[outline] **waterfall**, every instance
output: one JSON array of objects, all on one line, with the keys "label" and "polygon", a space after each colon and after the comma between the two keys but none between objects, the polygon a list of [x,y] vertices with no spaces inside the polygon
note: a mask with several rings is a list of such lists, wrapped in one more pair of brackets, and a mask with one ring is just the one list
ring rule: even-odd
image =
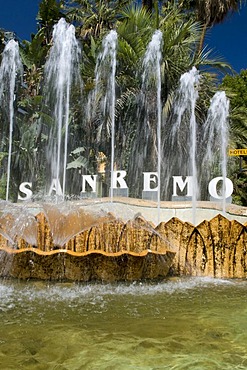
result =
[{"label": "waterfall", "polygon": [[8,154],[7,173],[6,196],[6,201],[10,200],[9,199],[9,194],[10,176],[11,168],[12,146],[13,135],[14,117],[14,111],[15,91],[16,81],[18,74],[22,74],[22,65],[19,54],[19,47],[18,43],[14,40],[10,40],[6,45],[3,52],[2,56],[2,60],[0,68],[0,104],[7,112],[9,123],[9,136],[8,134],[9,141]]}]

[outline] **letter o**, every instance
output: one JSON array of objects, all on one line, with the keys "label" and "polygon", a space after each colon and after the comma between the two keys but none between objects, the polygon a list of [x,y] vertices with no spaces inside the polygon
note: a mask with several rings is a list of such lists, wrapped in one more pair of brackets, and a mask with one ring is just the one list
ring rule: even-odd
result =
[{"label": "letter o", "polygon": [[[216,177],[209,182],[208,189],[209,193],[213,198],[218,199],[223,199],[224,197],[223,195],[217,193],[217,185],[219,181],[223,181],[224,178],[222,177]],[[225,178],[225,199],[231,196],[233,192],[233,185],[232,181],[228,178]]]}]

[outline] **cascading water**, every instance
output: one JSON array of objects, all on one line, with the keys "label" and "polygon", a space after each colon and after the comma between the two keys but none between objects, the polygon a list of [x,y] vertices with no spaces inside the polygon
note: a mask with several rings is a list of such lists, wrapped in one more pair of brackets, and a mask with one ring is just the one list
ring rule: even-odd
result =
[{"label": "cascading water", "polygon": [[203,164],[203,168],[209,172],[215,160],[218,160],[220,164],[220,170],[222,178],[222,207],[223,213],[225,213],[226,201],[226,196],[225,192],[226,188],[227,166],[227,151],[229,131],[228,123],[229,107],[229,101],[224,91],[217,91],[212,99],[210,107],[208,111],[207,119],[205,123],[204,134],[204,142],[207,148],[206,153],[204,157]]},{"label": "cascading water", "polygon": [[[63,18],[54,26],[53,37],[53,42],[48,59],[45,66],[45,78],[46,100],[46,105],[51,107],[53,111],[54,125],[50,132],[48,147],[48,161],[51,166],[51,172],[52,180],[55,179],[56,195],[62,196],[63,201],[65,196],[66,178],[67,154],[68,138],[70,103],[71,86],[74,80],[80,81],[79,72],[79,66],[81,51],[75,36],[75,29],[73,25],[69,25]],[[61,189],[59,180],[62,172],[62,189]],[[62,149],[62,141],[65,142]],[[64,140],[62,139],[64,134]]]},{"label": "cascading water", "polygon": [[110,191],[111,203],[113,200],[113,176],[115,157],[115,103],[116,99],[115,90],[116,58],[117,42],[117,33],[115,30],[111,30],[107,36],[103,39],[102,46],[102,52],[98,55],[95,71],[95,87],[89,103],[89,109],[92,109],[93,113],[88,114],[96,115],[97,101],[101,101],[101,110],[100,114],[103,114],[102,121],[98,129],[98,138],[102,137],[103,125],[103,121],[106,120],[106,135],[111,137],[111,184]]},{"label": "cascading water", "polygon": [[[161,51],[162,43],[162,35],[161,31],[157,30],[154,34],[148,46],[144,57],[143,64],[142,88],[142,94],[145,96],[150,86],[154,83],[156,87],[156,99],[157,109],[156,113],[157,117],[156,143],[157,161],[157,168],[158,180],[157,193],[158,215],[158,223],[160,219],[160,193],[161,171],[161,124],[162,119],[161,115],[162,111],[161,92],[161,65],[162,55]],[[145,104],[149,104],[146,98],[145,100]]]},{"label": "cascading water", "polygon": [[3,109],[7,111],[7,114],[9,122],[9,131],[8,136],[9,140],[8,153],[7,174],[6,197],[7,202],[9,198],[10,173],[11,169],[12,145],[13,134],[14,118],[14,110],[15,90],[16,82],[18,75],[22,75],[22,65],[19,54],[19,47],[18,43],[14,40],[10,40],[5,47],[2,56],[2,60],[0,68],[0,104]]}]

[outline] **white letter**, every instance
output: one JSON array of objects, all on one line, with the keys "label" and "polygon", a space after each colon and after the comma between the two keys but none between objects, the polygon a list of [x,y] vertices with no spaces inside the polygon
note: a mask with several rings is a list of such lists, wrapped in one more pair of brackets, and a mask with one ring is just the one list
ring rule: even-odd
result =
[{"label": "white letter", "polygon": [[213,198],[222,200],[221,199],[225,198],[225,199],[231,196],[233,192],[233,185],[232,181],[228,178],[225,178],[225,194],[222,193],[224,193],[221,188],[221,194],[218,194],[217,191],[217,184],[219,181],[223,181],[223,177],[217,177],[213,179],[209,182],[208,189],[209,193]]},{"label": "white letter", "polygon": [[55,179],[53,179],[51,185],[50,189],[48,193],[48,196],[51,196],[53,190],[54,192],[55,190],[56,195],[60,195],[59,196],[63,195],[62,192],[62,190],[61,185],[59,180]]},{"label": "white letter", "polygon": [[28,187],[32,188],[32,183],[30,182],[24,182],[20,184],[19,188],[20,192],[24,193],[25,195],[26,193],[26,197],[22,197],[18,192],[18,200],[22,200],[25,201],[31,199],[33,193],[31,189],[30,189],[25,186],[30,186]]},{"label": "white letter", "polygon": [[126,171],[113,171],[113,175],[112,184],[113,188],[117,188],[117,183],[118,183],[120,188],[128,188],[126,181],[125,182],[124,178],[126,175]]},{"label": "white letter", "polygon": [[144,186],[143,191],[156,191],[158,190],[158,186],[154,187],[156,188],[151,188],[151,182],[152,182],[156,185],[158,181],[158,173],[156,172],[143,172],[144,178]]},{"label": "white letter", "polygon": [[86,192],[86,183],[91,187],[92,191],[92,192],[96,192],[96,185],[97,175],[82,175],[82,191],[83,193]]},{"label": "white letter", "polygon": [[187,186],[187,192],[186,196],[192,196],[192,176],[186,176],[184,182],[182,176],[173,176],[173,195],[171,196],[177,196],[177,185],[182,193],[183,189],[184,191],[186,184]]}]

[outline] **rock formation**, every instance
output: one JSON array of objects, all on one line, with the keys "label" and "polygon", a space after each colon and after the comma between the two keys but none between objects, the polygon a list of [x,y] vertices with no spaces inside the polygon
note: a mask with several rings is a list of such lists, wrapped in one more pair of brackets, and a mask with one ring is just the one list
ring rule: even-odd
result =
[{"label": "rock formation", "polygon": [[[0,237],[0,276],[27,279],[33,278],[40,279],[86,281],[95,280],[110,281],[150,279],[164,278],[168,275],[208,276],[222,278],[247,278],[247,258],[246,254],[247,242],[247,225],[243,225],[236,221],[230,221],[219,214],[210,221],[204,221],[196,227],[187,222],[183,222],[176,218],[172,218],[167,222],[162,222],[156,227],[141,217],[137,217],[127,222],[117,219],[110,214],[98,219],[92,217],[80,223],[77,218],[55,217],[52,222],[59,220],[56,228],[52,227],[44,214],[40,213],[34,219],[36,224],[32,222],[27,225],[27,229],[22,230],[22,236],[15,235],[8,229],[13,223],[10,216],[1,220]],[[31,230],[37,234],[34,238],[27,240],[26,236]],[[63,234],[58,239],[55,234],[56,230]],[[36,240],[33,245],[29,240]],[[74,233],[71,237],[71,227]],[[83,231],[78,231],[79,226]],[[64,244],[59,244],[59,240]]]}]

